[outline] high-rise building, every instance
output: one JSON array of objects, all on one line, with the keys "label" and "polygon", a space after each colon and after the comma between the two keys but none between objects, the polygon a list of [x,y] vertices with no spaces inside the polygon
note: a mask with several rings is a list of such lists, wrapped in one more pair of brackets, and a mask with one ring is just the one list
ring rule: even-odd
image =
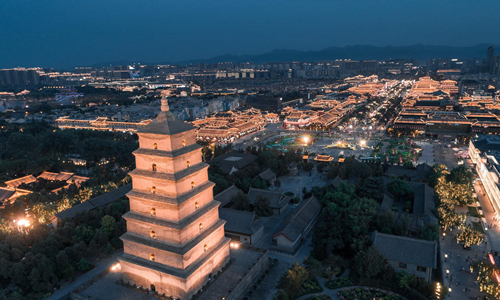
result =
[{"label": "high-rise building", "polygon": [[489,46],[487,50],[486,65],[486,72],[491,74],[492,72],[493,74],[494,63],[495,53],[495,49],[493,46]]},{"label": "high-rise building", "polygon": [[134,152],[136,159],[136,169],[131,173],[133,188],[127,195],[130,200],[130,211],[123,216],[127,223],[127,232],[121,238],[124,245],[124,254],[120,259],[124,281],[176,298],[189,299],[209,281],[213,275],[229,261],[229,239],[224,237],[224,221],[219,218],[218,206],[221,204],[213,199],[213,188],[215,184],[208,180],[208,165],[201,160],[201,146],[196,143],[195,127],[176,119],[169,109],[167,100],[162,99],[162,111],[154,121],[137,132],[139,139],[139,149]]}]

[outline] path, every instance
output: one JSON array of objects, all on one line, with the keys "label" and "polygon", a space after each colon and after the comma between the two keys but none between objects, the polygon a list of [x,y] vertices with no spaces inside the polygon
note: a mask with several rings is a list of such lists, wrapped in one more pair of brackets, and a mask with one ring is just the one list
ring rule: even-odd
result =
[{"label": "path", "polygon": [[[327,279],[321,278],[317,280],[319,280],[321,286],[323,287],[324,291],[317,293],[308,294],[300,297],[295,300],[304,300],[314,296],[324,295],[328,295],[329,296],[334,300],[340,300],[340,299],[337,295],[338,292],[342,290],[348,289],[359,288],[368,288],[365,286],[355,286],[343,287],[335,289],[329,289],[325,286],[326,280]],[[390,293],[387,291],[380,289],[375,289],[382,291]]]},{"label": "path", "polygon": [[94,268],[88,272],[80,276],[74,281],[63,286],[58,290],[45,299],[48,300],[54,300],[65,299],[73,291],[84,285],[88,282],[93,278],[101,274],[110,268],[114,264],[116,263],[119,256],[123,254],[123,250],[116,252],[113,256],[104,259],[95,264]]},{"label": "path", "polygon": [[434,152],[434,145],[424,141],[417,141],[416,144],[422,148],[422,154],[418,161],[418,164],[422,164],[425,163],[431,166],[435,165]]}]

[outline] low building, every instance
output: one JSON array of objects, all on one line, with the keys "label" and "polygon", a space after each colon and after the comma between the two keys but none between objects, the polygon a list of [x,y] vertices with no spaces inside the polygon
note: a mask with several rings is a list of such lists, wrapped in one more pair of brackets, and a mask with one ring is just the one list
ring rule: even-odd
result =
[{"label": "low building", "polygon": [[209,163],[212,165],[218,166],[224,174],[230,174],[237,171],[242,169],[257,160],[257,156],[252,154],[235,152],[228,152],[212,159]]},{"label": "low building", "polygon": [[259,197],[267,198],[270,202],[270,206],[272,209],[274,215],[280,215],[284,213],[288,209],[288,205],[290,200],[290,198],[286,196],[280,191],[274,191],[252,188],[250,188],[248,193],[249,203],[253,205]]},{"label": "low building", "polygon": [[1,187],[0,188],[0,207],[4,207],[6,205],[14,203],[17,198],[21,196],[26,195],[31,193],[31,191],[23,190],[22,189],[6,187],[7,188]]},{"label": "low building", "polygon": [[328,155],[317,155],[314,160],[314,161],[319,162],[327,162],[325,163],[332,162],[334,159],[335,158]]},{"label": "low building", "polygon": [[6,185],[11,188],[16,188],[21,185],[23,184],[27,184],[32,183],[37,181],[37,179],[32,175],[28,175],[26,176],[11,180],[5,182]]},{"label": "low building", "polygon": [[92,210],[96,208],[102,207],[119,199],[125,196],[132,188],[132,184],[128,184],[109,192],[93,198],[89,200],[65,210],[57,213],[51,218],[51,223],[54,228],[57,228],[58,224],[65,219],[72,219],[76,214]]},{"label": "low building", "polygon": [[276,181],[276,173],[275,173],[269,168],[259,174],[259,177],[267,182],[272,186],[273,186],[275,181]]},{"label": "low building", "polygon": [[49,172],[45,171],[36,178],[39,179],[41,178],[50,181],[66,181],[70,179],[74,174],[74,173],[63,172],[57,173]]},{"label": "low building", "polygon": [[266,122],[271,123],[279,123],[279,115],[275,113],[268,113],[265,117]]},{"label": "low building", "polygon": [[221,203],[220,208],[224,207],[231,203],[232,201],[238,194],[243,193],[241,190],[234,185],[232,185],[232,186],[226,189],[214,196],[215,200],[220,202]]},{"label": "low building", "polygon": [[429,284],[432,280],[432,270],[437,268],[437,242],[418,239],[407,237],[380,233],[375,231],[372,238],[374,246],[385,256],[386,263],[391,265],[398,272],[404,271],[409,274],[413,274],[420,278],[424,279]]},{"label": "low building", "polygon": [[55,121],[58,127],[62,129],[84,129],[95,130],[118,131],[124,131],[135,132],[139,129],[151,123],[151,120],[145,120],[138,122],[123,122],[111,121],[106,117],[99,117],[95,119],[91,120],[71,119],[67,116],[56,119]]},{"label": "low building", "polygon": [[291,215],[284,221],[281,224],[273,235],[271,236],[272,240],[272,248],[289,252],[295,252],[301,244],[301,241],[305,239],[308,233],[309,233],[320,213],[322,206],[321,202],[313,196],[312,196],[307,199],[302,200],[301,202]]},{"label": "low building", "polygon": [[226,236],[234,240],[238,240],[242,243],[252,245],[254,245],[262,238],[264,230],[264,223],[262,219],[258,218],[254,212],[242,211],[224,208],[219,208],[219,215],[221,219],[226,220],[226,223],[224,227]]}]

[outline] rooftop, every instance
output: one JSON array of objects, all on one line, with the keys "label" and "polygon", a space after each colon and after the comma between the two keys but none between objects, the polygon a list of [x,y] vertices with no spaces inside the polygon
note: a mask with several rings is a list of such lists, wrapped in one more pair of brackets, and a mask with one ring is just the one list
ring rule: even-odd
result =
[{"label": "rooftop", "polygon": [[437,268],[437,245],[436,241],[429,241],[406,237],[380,233],[375,231],[373,238],[373,243],[382,254],[389,260],[401,262],[414,265],[432,268]]}]

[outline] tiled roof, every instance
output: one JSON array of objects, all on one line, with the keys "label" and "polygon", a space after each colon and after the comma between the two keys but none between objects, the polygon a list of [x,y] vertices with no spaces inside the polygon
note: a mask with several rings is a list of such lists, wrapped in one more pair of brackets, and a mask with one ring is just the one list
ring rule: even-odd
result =
[{"label": "tiled roof", "polygon": [[379,233],[375,231],[373,238],[373,242],[379,251],[384,255],[386,259],[424,267],[437,268],[437,245],[436,241],[429,241],[406,237]]},{"label": "tiled roof", "polygon": [[191,130],[196,128],[190,124],[182,121],[178,119],[169,111],[162,111],[157,117],[157,118],[147,125],[137,131],[139,133],[148,133],[157,134],[172,135]]},{"label": "tiled roof", "polygon": [[4,182],[7,186],[15,188],[23,184],[26,184],[31,183],[36,181],[36,178],[32,175],[28,175],[23,177],[8,181]]},{"label": "tiled roof", "polygon": [[221,207],[222,207],[228,204],[237,194],[242,192],[241,190],[234,185],[232,185],[232,186],[226,189],[214,196],[214,199],[220,202],[221,202]]},{"label": "tiled roof", "polygon": [[4,202],[4,201],[8,199],[13,195],[15,194],[15,190],[14,190],[3,188],[0,187],[0,204]]},{"label": "tiled roof", "polygon": [[240,170],[253,162],[257,159],[257,156],[247,153],[229,152],[214,158],[210,162],[211,165],[218,165],[223,173],[228,174],[230,173],[233,167],[238,170]]},{"label": "tiled roof", "polygon": [[89,200],[91,203],[97,207],[101,207],[106,205],[125,196],[132,188],[132,184],[128,184],[126,185],[118,188],[109,192],[96,197]]},{"label": "tiled roof", "polygon": [[88,200],[80,204],[74,206],[70,208],[55,214],[58,219],[63,220],[67,218],[70,219],[80,212],[89,211],[95,208],[104,206],[125,196],[126,193],[131,190],[133,184],[129,184],[104,194]]},{"label": "tiled roof", "polygon": [[73,177],[73,173],[62,172],[58,173],[49,172],[45,171],[36,178],[42,178],[46,180],[57,181],[66,181]]},{"label": "tiled roof", "polygon": [[415,191],[415,195],[413,209],[413,214],[422,215],[433,215],[432,211],[435,209],[434,194],[434,189],[433,189],[425,183],[412,182],[408,182],[409,186]]},{"label": "tiled roof", "polygon": [[320,212],[322,207],[321,202],[312,195],[310,198],[303,200],[291,215],[284,221],[282,223],[272,237],[274,237],[281,234],[287,237],[290,241],[295,242],[302,234],[313,221]]},{"label": "tiled roof", "polygon": [[249,235],[250,235],[258,231],[263,225],[263,221],[260,219],[256,220],[256,216],[254,212],[242,211],[230,209],[220,208],[219,211],[219,215],[221,219],[226,220],[225,229],[227,231]]},{"label": "tiled roof", "polygon": [[260,177],[265,180],[269,180],[276,176],[276,173],[275,173],[269,168],[267,169],[261,173],[259,174],[259,178]]},{"label": "tiled roof", "polygon": [[274,191],[252,188],[250,188],[248,194],[250,204],[254,204],[259,196],[269,199],[270,203],[270,207],[274,209],[276,208],[280,209],[284,207],[288,204],[288,197],[284,196],[281,192],[282,191]]}]

